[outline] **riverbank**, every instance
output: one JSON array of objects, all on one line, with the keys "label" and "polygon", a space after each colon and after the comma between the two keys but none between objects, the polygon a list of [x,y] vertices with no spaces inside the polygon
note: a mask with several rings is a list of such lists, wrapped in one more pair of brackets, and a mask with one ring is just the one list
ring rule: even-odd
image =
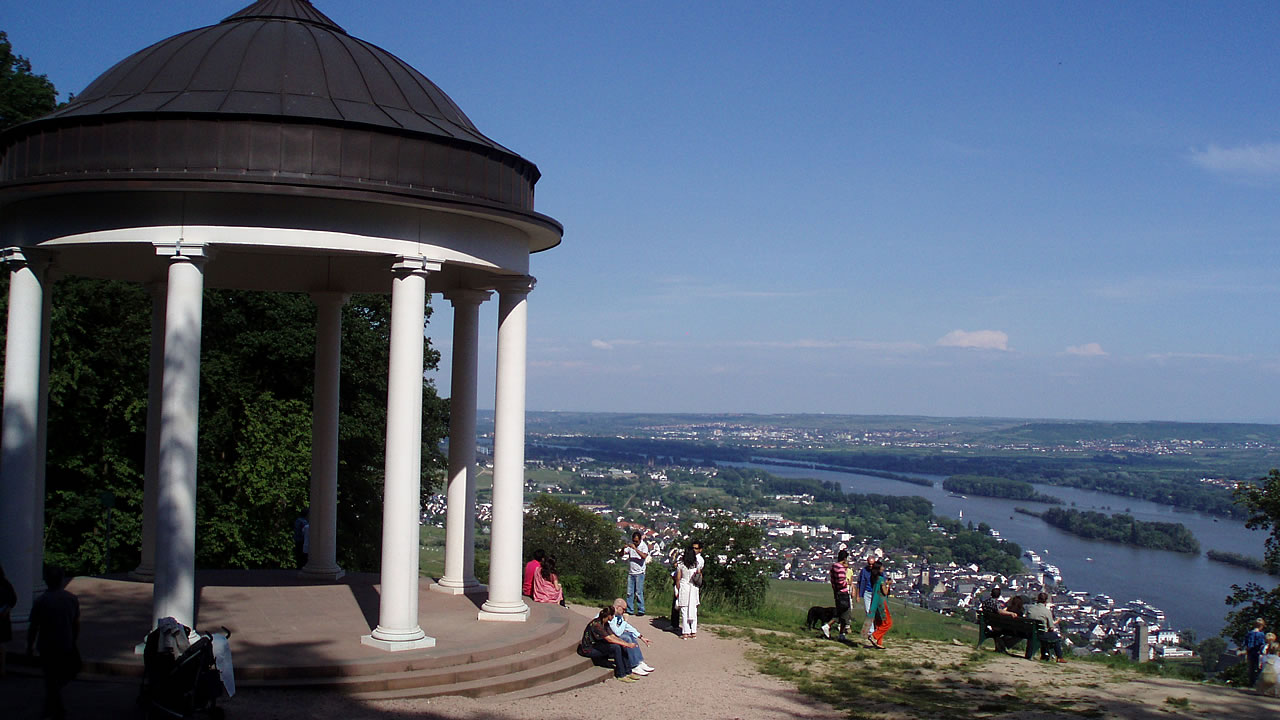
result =
[{"label": "riverbank", "polygon": [[[1013,512],[1021,502],[992,498],[954,498],[939,487],[918,488],[894,481],[852,473],[801,468],[745,464],[786,477],[804,477],[836,482],[847,492],[923,497],[932,503],[936,514],[956,518],[962,513],[965,522],[985,523],[1001,532],[1001,536],[1043,555],[1045,560],[1058,566],[1072,588],[1111,596],[1120,605],[1140,598],[1165,610],[1172,630],[1193,629],[1200,638],[1218,635],[1229,607],[1222,601],[1232,585],[1259,584],[1268,589],[1276,585],[1276,577],[1210,561],[1203,555],[1192,555],[1130,547],[1077,537],[1034,518]],[[1177,521],[1187,525],[1205,546],[1261,557],[1265,534],[1244,529],[1243,523],[1229,521],[1202,514],[1177,511],[1169,507],[1137,499],[1119,501],[1110,495],[1080,489],[1035,485],[1037,491],[1053,491],[1071,507],[1107,512],[1124,511],[1143,521]],[[1199,582],[1187,585],[1187,577],[1197,577]]]}]

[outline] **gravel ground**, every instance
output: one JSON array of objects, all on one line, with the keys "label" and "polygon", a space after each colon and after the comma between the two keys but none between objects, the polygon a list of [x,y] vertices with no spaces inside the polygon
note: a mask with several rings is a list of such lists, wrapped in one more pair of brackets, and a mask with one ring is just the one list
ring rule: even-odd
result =
[{"label": "gravel ground", "polygon": [[[366,720],[448,719],[453,720],[506,720],[537,719],[594,720],[611,715],[634,720],[707,719],[779,720],[799,717],[832,720],[846,716],[830,706],[812,701],[781,681],[758,673],[744,656],[748,641],[719,638],[705,627],[697,639],[685,641],[665,630],[665,623],[648,618],[631,619],[654,642],[644,655],[657,672],[632,684],[610,680],[575,691],[523,699],[501,696],[477,699],[457,697],[388,701],[367,701],[331,693],[275,690],[245,690],[221,704],[230,720],[310,720],[315,717]],[[993,714],[998,717],[1022,720],[1061,720],[1079,717],[1079,708],[1086,707],[1098,717],[1132,720],[1231,718],[1235,720],[1273,720],[1280,716],[1280,701],[1225,687],[1121,674],[1093,663],[1043,664],[993,654],[991,659],[951,685],[957,697],[976,706],[1015,687],[1033,690],[1039,701],[1064,701],[1077,709],[1063,712],[1025,711]],[[69,718],[136,718],[136,682],[75,682],[66,691]],[[38,676],[12,675],[0,680],[0,719],[35,720],[40,717],[42,687]],[[907,661],[927,656],[943,664],[963,661],[973,648],[926,641],[904,641],[876,659]],[[884,706],[873,709],[888,720],[918,717],[909,707]],[[948,671],[925,672],[920,679],[936,682]],[[585,624],[593,609],[574,608]]]},{"label": "gravel ground", "polygon": [[[221,704],[230,720],[310,720],[314,718],[340,718],[354,720],[386,720],[444,718],[466,720],[544,718],[595,720],[610,714],[633,720],[670,720],[675,712],[677,717],[767,720],[799,717],[836,720],[845,716],[829,706],[814,703],[786,684],[758,673],[744,657],[745,641],[722,639],[704,628],[694,640],[681,640],[679,636],[662,630],[666,624],[648,617],[630,619],[652,642],[644,657],[657,671],[631,684],[612,680],[566,693],[515,700],[501,696],[477,699],[457,697],[370,702],[328,693],[271,690],[245,690]],[[134,702],[138,686],[133,683],[76,683],[67,689],[68,718],[136,718]],[[0,716],[9,720],[38,719],[42,687],[37,677],[11,676],[0,681]],[[585,624],[593,609],[575,607]]]}]

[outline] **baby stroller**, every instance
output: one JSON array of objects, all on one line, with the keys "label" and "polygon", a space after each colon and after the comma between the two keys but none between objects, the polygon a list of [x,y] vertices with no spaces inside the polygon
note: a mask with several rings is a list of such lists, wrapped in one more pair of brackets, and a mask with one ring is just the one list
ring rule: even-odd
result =
[{"label": "baby stroller", "polygon": [[[198,634],[195,642],[189,642],[190,629],[171,618],[163,618],[146,639],[143,656],[144,670],[138,703],[148,718],[185,718],[197,712],[207,712],[211,718],[221,718],[224,712],[216,706],[216,699],[224,694],[224,685],[215,656],[214,636],[210,634]],[[223,637],[215,638],[223,643],[230,637],[230,631],[223,627]],[[227,651],[227,666],[229,671],[229,651]]]}]

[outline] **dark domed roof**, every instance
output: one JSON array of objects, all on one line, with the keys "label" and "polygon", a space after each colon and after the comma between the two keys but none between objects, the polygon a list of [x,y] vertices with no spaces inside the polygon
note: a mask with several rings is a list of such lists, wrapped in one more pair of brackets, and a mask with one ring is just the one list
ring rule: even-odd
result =
[{"label": "dark domed roof", "polygon": [[90,191],[195,189],[280,195],[307,193],[369,201],[451,208],[470,213],[515,215],[560,236],[560,224],[534,212],[534,186],[541,175],[535,165],[483,135],[449,97],[422,74],[389,52],[353,37],[305,0],[260,0],[214,25],[179,34],[131,55],[104,73],[71,103],[53,113],[0,133],[0,206],[31,198]]},{"label": "dark domed roof", "polygon": [[97,78],[74,102],[47,117],[56,118],[136,113],[227,114],[282,117],[378,127],[441,136],[507,151],[480,133],[459,107],[429,79],[387,51],[351,36],[304,0],[261,0],[214,25],[178,34],[131,55]]}]

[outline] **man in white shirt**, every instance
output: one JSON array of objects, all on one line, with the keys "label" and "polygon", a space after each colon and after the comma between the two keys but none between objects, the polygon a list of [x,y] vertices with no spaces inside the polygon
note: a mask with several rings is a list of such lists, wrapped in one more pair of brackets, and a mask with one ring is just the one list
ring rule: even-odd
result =
[{"label": "man in white shirt", "polygon": [[629,561],[629,570],[627,586],[626,611],[639,617],[645,615],[644,596],[644,588],[645,570],[649,555],[649,546],[643,541],[641,532],[637,531],[632,533],[631,542],[622,549],[622,555]]},{"label": "man in white shirt", "polygon": [[614,614],[608,624],[613,633],[620,639],[633,644],[632,648],[624,648],[629,663],[633,669],[631,673],[642,676],[653,672],[654,668],[650,666],[644,661],[642,652],[639,647],[639,643],[643,642],[647,648],[650,642],[647,638],[643,637],[637,629],[625,620],[624,616],[627,610],[627,602],[622,598],[616,598],[613,604]]}]

